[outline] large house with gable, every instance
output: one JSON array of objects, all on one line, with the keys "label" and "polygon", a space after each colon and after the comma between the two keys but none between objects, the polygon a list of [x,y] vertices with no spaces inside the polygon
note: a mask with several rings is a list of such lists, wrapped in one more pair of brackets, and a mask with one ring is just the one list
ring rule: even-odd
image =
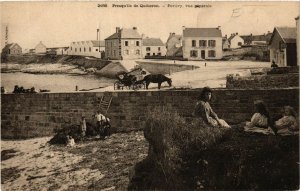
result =
[{"label": "large house with gable", "polygon": [[166,45],[167,53],[166,51],[166,56],[173,57],[182,57],[182,35],[177,35],[174,33],[170,33],[170,34],[167,40]]},{"label": "large house with gable", "polygon": [[116,32],[107,38],[105,40],[105,57],[108,59],[124,60],[131,59],[138,59],[142,58],[142,37],[138,32],[136,27],[131,28],[133,29],[122,28],[116,27]]},{"label": "large house with gable", "polygon": [[221,59],[223,55],[222,52],[222,34],[220,29],[219,27],[217,28],[183,28],[183,57],[184,59],[193,60],[207,60]]}]

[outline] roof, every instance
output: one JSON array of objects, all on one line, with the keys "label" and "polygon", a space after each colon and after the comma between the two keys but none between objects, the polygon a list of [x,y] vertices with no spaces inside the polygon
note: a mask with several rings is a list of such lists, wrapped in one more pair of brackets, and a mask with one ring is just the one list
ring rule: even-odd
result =
[{"label": "roof", "polygon": [[296,27],[276,27],[276,28],[280,35],[286,43],[292,42],[290,43],[296,42],[296,40],[297,32]]},{"label": "roof", "polygon": [[[93,45],[93,47],[99,47],[99,44],[100,44],[101,47],[105,47],[105,41],[97,41],[93,40],[91,41]],[[99,43],[99,42],[100,42],[101,43]]]},{"label": "roof", "polygon": [[6,45],[5,46],[2,50],[4,52],[10,49],[16,45],[20,46],[16,43],[10,43]]},{"label": "roof", "polygon": [[285,43],[296,43],[297,30],[296,27],[275,27],[273,33],[269,42],[269,44],[270,44],[275,34],[275,31],[279,32],[278,33]]},{"label": "roof", "polygon": [[164,46],[164,44],[160,38],[147,38],[142,40],[142,45],[145,46]]},{"label": "roof", "polygon": [[137,29],[130,29],[122,28],[124,29],[120,29],[118,33],[117,32],[105,39],[105,40],[116,39],[120,38],[123,39],[140,39],[142,38],[140,34],[137,31]]},{"label": "roof", "polygon": [[220,37],[222,38],[221,30],[220,30],[217,28],[185,28],[183,31],[183,36],[186,37]]},{"label": "roof", "polygon": [[268,34],[256,35],[242,35],[241,38],[243,38],[245,42],[245,44],[251,44],[253,40],[254,41],[265,41],[267,44],[270,40],[272,35],[272,33],[266,33]]}]

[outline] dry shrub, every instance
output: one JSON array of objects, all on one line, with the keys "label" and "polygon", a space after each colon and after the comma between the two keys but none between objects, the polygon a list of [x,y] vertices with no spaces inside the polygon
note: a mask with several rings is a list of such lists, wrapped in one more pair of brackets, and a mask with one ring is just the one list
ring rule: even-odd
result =
[{"label": "dry shrub", "polygon": [[212,128],[207,125],[202,121],[198,119],[191,120],[187,120],[179,115],[176,111],[169,107],[158,107],[148,113],[148,114],[144,131],[145,137],[149,143],[149,157],[155,164],[157,170],[162,172],[164,181],[164,188],[173,189],[182,189],[184,186],[180,180],[181,172],[185,166],[185,159],[188,155],[192,155],[196,151],[202,151],[217,143],[223,137],[225,130],[222,129]]}]

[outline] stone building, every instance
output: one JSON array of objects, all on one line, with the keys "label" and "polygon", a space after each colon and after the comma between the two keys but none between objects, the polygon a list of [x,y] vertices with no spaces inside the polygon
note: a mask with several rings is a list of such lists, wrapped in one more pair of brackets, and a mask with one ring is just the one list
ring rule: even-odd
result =
[{"label": "stone building", "polygon": [[177,35],[174,33],[170,33],[170,34],[167,40],[166,45],[166,56],[173,57],[177,57],[175,56],[182,57],[182,35]]},{"label": "stone building", "polygon": [[222,52],[222,44],[223,46],[222,39],[222,34],[220,29],[219,27],[217,28],[183,28],[183,58],[185,59],[192,60],[221,59],[223,55]]},{"label": "stone building", "polygon": [[45,54],[47,52],[47,48],[42,42],[41,40],[36,46],[35,49],[35,53],[38,54]]},{"label": "stone building", "polygon": [[88,40],[90,41],[83,41],[71,42],[71,43],[68,50],[68,55],[72,55],[89,56],[99,58],[104,58],[105,45],[104,41]]},{"label": "stone building", "polygon": [[7,44],[2,50],[2,55],[18,55],[22,54],[22,48],[16,43],[10,43],[12,44]]},{"label": "stone building", "polygon": [[165,56],[166,54],[166,48],[164,44],[160,38],[144,38],[146,39],[142,39],[142,57],[144,58],[146,56]]},{"label": "stone building", "polygon": [[138,59],[142,58],[142,37],[138,32],[136,27],[131,28],[133,29],[122,28],[116,27],[116,32],[107,38],[105,40],[105,57],[109,59],[123,60]]},{"label": "stone building", "polygon": [[271,63],[274,60],[277,65],[282,67],[289,66],[293,66],[297,65],[297,61],[296,40],[296,28],[294,27],[275,27],[273,31],[273,33],[269,43],[270,55],[270,59]]}]

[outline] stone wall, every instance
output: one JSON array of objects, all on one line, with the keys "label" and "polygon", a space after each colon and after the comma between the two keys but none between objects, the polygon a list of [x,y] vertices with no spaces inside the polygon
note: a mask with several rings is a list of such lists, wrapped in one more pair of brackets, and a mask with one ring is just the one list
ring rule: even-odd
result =
[{"label": "stone wall", "polygon": [[280,88],[295,87],[299,87],[299,73],[290,73],[286,74],[282,74],[264,75],[255,75],[247,77],[241,77],[227,76],[226,86],[227,88],[236,89],[259,89],[264,88],[262,89],[269,88]]},{"label": "stone wall", "polygon": [[[108,111],[107,116],[111,118],[112,127],[115,131],[120,132],[143,128],[144,122],[147,116],[147,112],[157,106],[170,106],[181,115],[188,118],[192,116],[193,109],[200,90],[189,90],[185,91],[162,91],[100,92],[80,92],[76,93],[22,94],[3,94],[1,97],[1,129],[2,137],[9,138],[11,134],[18,135],[21,137],[29,137],[49,135],[53,134],[53,129],[62,127],[66,125],[79,124],[80,117],[84,115],[89,123],[92,121],[92,116],[98,107],[102,96],[106,98],[112,97],[111,106]],[[299,101],[299,88],[292,88],[289,89],[251,90],[239,90],[215,89],[212,101],[212,106],[217,114],[229,122],[229,124],[236,124],[250,119],[253,112],[253,101],[257,99],[264,100],[272,113],[278,113],[281,107],[285,105],[290,105],[298,109]]]}]

